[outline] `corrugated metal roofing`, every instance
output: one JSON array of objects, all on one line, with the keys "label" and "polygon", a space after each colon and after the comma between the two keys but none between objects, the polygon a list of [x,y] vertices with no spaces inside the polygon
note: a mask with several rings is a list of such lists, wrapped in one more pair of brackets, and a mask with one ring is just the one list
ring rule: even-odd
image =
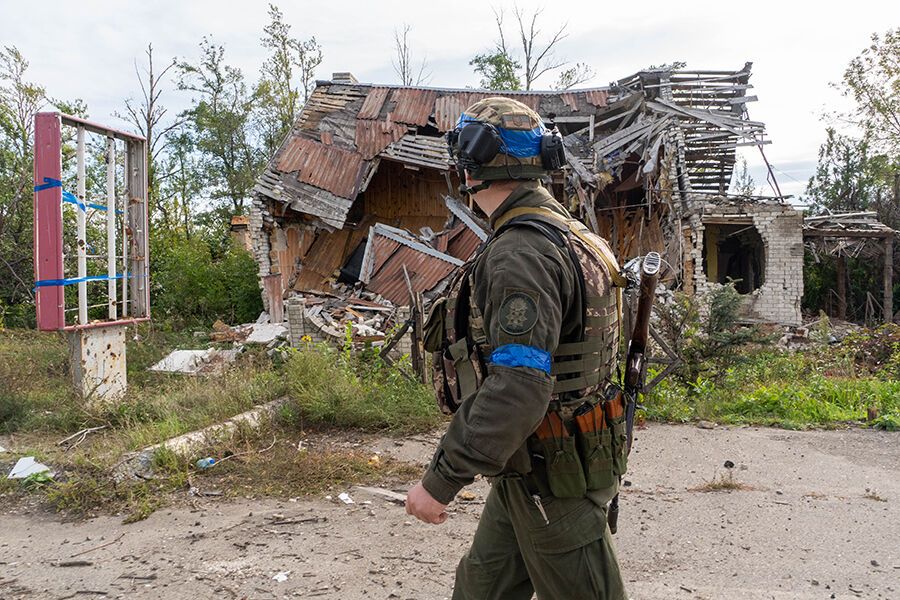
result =
[{"label": "corrugated metal roofing", "polygon": [[306,138],[295,136],[283,147],[277,162],[277,170],[286,173],[297,172],[298,181],[329,191],[338,196],[349,199],[355,197],[363,165],[362,157],[357,153],[331,146]]},{"label": "corrugated metal roofing", "polygon": [[[456,265],[423,253],[409,247],[397,244],[397,247],[380,269],[375,272],[367,286],[367,290],[377,293],[394,304],[409,305],[409,295],[403,271],[405,264],[413,289],[417,291],[430,291],[452,273]],[[376,254],[379,246],[393,241],[379,236],[375,239]]]},{"label": "corrugated metal roofing", "polygon": [[437,93],[429,90],[420,90],[404,88],[398,88],[393,91],[390,100],[391,105],[387,120],[414,125],[423,126],[428,123],[428,119],[433,111]]},{"label": "corrugated metal roofing", "polygon": [[395,123],[383,121],[358,119],[357,123],[355,140],[358,151],[364,159],[371,160],[389,145],[403,137],[408,132],[408,127],[401,123]]},{"label": "corrugated metal roofing", "polygon": [[357,116],[358,119],[376,119],[379,117],[383,104],[391,90],[389,87],[374,87],[369,92]]}]

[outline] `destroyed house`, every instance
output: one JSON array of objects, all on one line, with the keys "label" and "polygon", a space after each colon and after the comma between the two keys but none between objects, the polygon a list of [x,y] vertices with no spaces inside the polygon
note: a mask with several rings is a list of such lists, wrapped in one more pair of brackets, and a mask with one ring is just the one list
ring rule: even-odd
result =
[{"label": "destroyed house", "polygon": [[738,146],[766,145],[764,126],[748,117],[750,63],[735,71],[647,70],[600,88],[560,91],[503,92],[362,84],[347,72],[318,83],[293,129],[257,181],[250,219],[253,252],[258,263],[266,306],[277,316],[283,299],[300,292],[330,292],[336,282],[361,285],[393,304],[408,304],[410,287],[426,296],[438,292],[455,269],[470,257],[489,233],[487,225],[457,192],[457,176],[447,154],[445,136],[468,105],[487,96],[504,95],[528,104],[564,135],[568,165],[545,183],[557,199],[609,242],[621,263],[655,249],[665,258],[664,283],[697,294],[733,279],[744,296],[746,318],[788,324],[799,324],[803,257],[802,215],[779,197],[741,197],[728,194]]}]

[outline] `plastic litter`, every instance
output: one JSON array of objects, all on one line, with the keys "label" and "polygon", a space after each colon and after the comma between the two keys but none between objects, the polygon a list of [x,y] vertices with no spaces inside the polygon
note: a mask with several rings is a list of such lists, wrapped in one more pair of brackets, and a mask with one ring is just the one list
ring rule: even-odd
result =
[{"label": "plastic litter", "polygon": [[290,571],[282,571],[273,576],[272,579],[279,583],[287,581]]},{"label": "plastic litter", "polygon": [[348,493],[344,492],[342,492],[338,497],[342,502],[349,505],[349,504],[353,504],[355,503]]},{"label": "plastic litter", "polygon": [[214,465],[218,460],[212,457],[207,457],[198,460],[195,464],[198,469],[205,469],[209,468]]},{"label": "plastic litter", "polygon": [[34,456],[20,458],[12,469],[8,476],[8,479],[25,479],[31,475],[50,471],[50,468],[36,461]]}]

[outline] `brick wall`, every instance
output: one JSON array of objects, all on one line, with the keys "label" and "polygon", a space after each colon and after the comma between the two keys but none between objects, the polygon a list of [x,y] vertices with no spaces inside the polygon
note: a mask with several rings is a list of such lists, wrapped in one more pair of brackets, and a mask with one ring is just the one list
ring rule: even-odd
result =
[{"label": "brick wall", "polygon": [[689,253],[692,260],[694,273],[694,286],[697,293],[707,293],[717,285],[709,282],[703,268],[704,219],[721,219],[749,217],[762,238],[765,252],[764,281],[761,287],[746,295],[744,309],[746,316],[755,320],[788,325],[801,325],[800,303],[803,292],[803,265],[802,214],[789,205],[773,202],[758,202],[738,204],[717,204],[706,202],[701,210],[691,215],[689,221],[694,233],[694,243]]}]

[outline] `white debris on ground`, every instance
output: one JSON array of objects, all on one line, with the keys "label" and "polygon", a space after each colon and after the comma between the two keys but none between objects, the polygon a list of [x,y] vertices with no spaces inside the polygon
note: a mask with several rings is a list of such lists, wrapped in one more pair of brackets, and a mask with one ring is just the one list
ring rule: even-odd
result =
[{"label": "white debris on ground", "polygon": [[345,504],[353,504],[355,503],[348,493],[344,492],[343,492],[339,494],[338,499],[344,503]]},{"label": "white debris on ground", "polygon": [[8,475],[7,479],[24,479],[34,474],[47,472],[51,470],[49,467],[41,463],[37,462],[33,456],[20,458],[14,466]]},{"label": "white debris on ground", "polygon": [[168,373],[178,373],[192,375],[221,373],[225,366],[235,361],[243,348],[235,348],[233,349],[180,350],[175,350],[160,361],[149,368],[150,371]]}]

